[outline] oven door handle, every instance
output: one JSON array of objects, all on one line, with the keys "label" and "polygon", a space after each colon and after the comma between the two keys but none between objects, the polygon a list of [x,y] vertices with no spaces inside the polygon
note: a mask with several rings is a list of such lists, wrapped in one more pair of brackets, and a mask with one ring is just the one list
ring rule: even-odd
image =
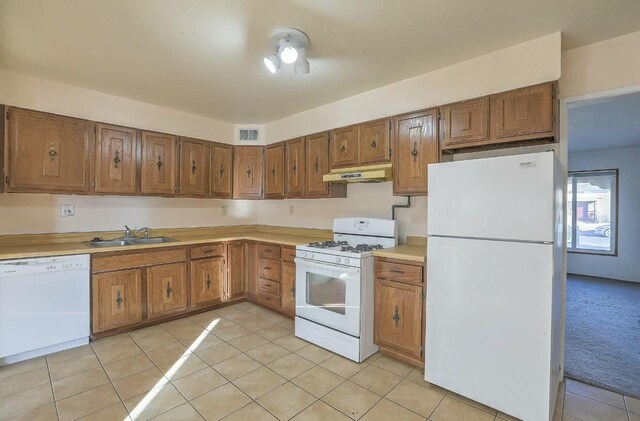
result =
[{"label": "oven door handle", "polygon": [[325,269],[328,267],[334,269],[339,269],[339,270],[354,274],[359,274],[360,269],[348,266],[343,266],[330,263],[324,263],[326,262],[319,263],[305,259],[295,258],[294,261],[298,267],[308,267],[321,269]]}]

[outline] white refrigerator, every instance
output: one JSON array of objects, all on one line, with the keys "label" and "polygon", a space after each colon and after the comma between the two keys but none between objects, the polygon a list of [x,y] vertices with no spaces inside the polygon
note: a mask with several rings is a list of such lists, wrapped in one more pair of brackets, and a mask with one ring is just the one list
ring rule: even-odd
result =
[{"label": "white refrigerator", "polygon": [[538,153],[451,162],[429,165],[429,172],[425,376],[426,380],[525,421],[549,421],[553,414],[563,361],[564,285],[562,279],[563,170],[553,151]]}]

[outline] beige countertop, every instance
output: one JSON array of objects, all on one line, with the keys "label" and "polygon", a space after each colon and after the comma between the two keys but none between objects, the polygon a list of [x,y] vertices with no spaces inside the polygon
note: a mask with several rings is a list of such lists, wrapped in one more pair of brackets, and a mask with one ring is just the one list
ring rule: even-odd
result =
[{"label": "beige countertop", "polygon": [[[152,244],[109,247],[93,247],[84,243],[97,236],[107,239],[118,237],[118,233],[110,232],[103,235],[99,233],[45,234],[6,237],[0,239],[0,260],[63,255],[117,252],[194,245],[206,243],[245,240],[274,243],[289,246],[307,243],[315,241],[331,239],[330,231],[324,230],[315,230],[285,227],[249,226],[238,226],[234,227],[220,227],[197,229],[153,230],[150,236],[165,236],[175,239],[175,242]],[[24,241],[20,242],[22,236]]]},{"label": "beige countertop", "polygon": [[409,244],[407,245],[401,245],[394,247],[374,251],[373,255],[377,257],[381,257],[414,261],[421,262],[425,262],[427,249],[426,245],[413,245]]}]

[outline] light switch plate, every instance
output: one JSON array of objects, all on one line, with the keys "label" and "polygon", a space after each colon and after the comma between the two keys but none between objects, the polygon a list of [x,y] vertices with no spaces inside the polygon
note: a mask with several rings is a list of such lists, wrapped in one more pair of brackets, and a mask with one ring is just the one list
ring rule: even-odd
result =
[{"label": "light switch plate", "polygon": [[60,207],[60,215],[61,217],[74,216],[75,212],[75,208],[73,204],[61,204]]}]

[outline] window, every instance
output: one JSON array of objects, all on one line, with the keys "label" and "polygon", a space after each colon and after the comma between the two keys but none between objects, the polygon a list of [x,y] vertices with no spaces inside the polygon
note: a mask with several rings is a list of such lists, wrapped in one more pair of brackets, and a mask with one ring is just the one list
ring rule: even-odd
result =
[{"label": "window", "polygon": [[596,171],[587,171],[569,172],[568,179],[567,233],[567,245],[568,251],[586,253],[615,255],[617,251],[617,186],[618,170],[600,170]]}]

